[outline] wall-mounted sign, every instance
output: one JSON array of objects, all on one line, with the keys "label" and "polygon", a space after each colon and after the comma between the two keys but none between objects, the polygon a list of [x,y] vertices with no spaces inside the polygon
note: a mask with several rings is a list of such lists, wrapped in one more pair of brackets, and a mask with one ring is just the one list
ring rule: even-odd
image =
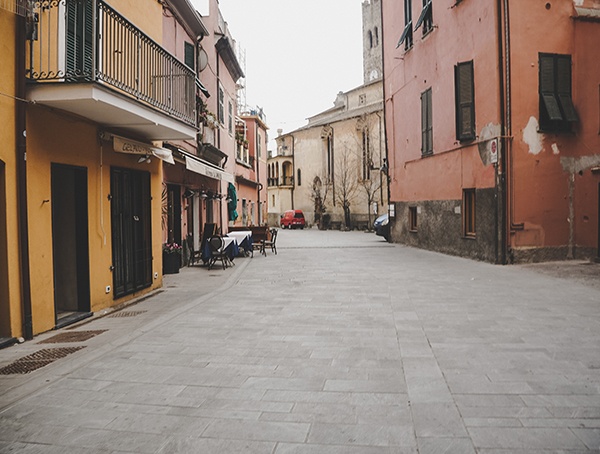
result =
[{"label": "wall-mounted sign", "polygon": [[496,138],[491,140],[490,145],[490,163],[494,164],[498,162],[498,138]]}]

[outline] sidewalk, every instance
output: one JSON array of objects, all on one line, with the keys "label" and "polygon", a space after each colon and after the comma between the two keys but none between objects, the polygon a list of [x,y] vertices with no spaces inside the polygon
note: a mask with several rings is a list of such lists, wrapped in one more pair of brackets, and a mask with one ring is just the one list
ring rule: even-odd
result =
[{"label": "sidewalk", "polygon": [[[236,260],[236,266],[227,270],[185,269],[178,275],[166,276],[163,292],[126,309],[72,329],[48,333],[22,345],[0,350],[0,365],[46,348],[85,347],[29,374],[0,376],[0,452],[53,453],[100,453],[431,454],[575,454],[600,452],[600,293],[592,271],[584,284],[565,277],[578,266],[562,264],[561,279],[541,273],[533,266],[497,266],[386,243],[374,235],[360,232],[322,232],[313,229],[279,232],[278,253]],[[66,344],[39,344],[58,333],[95,331],[89,340]]]}]

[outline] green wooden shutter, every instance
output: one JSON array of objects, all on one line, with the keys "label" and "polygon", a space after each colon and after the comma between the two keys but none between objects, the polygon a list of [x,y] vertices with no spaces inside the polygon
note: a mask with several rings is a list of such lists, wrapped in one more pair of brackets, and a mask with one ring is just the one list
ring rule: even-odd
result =
[{"label": "green wooden shutter", "polygon": [[455,90],[456,112],[456,136],[458,140],[471,140],[475,138],[475,115],[474,92],[474,82],[473,61],[461,63],[455,66]]},{"label": "green wooden shutter", "polygon": [[556,57],[556,92],[560,106],[564,115],[564,120],[571,122],[577,121],[578,119],[572,100],[572,95],[571,88],[572,84],[571,75],[571,57],[568,55],[561,55]]},{"label": "green wooden shutter", "polygon": [[66,75],[69,80],[78,80],[82,79],[89,80],[93,78],[92,70],[94,57],[93,52],[94,29],[93,25],[94,9],[94,4],[93,0],[68,0],[66,5],[67,9],[66,18],[67,21],[65,43],[66,43]]},{"label": "green wooden shutter", "polygon": [[195,48],[192,44],[185,42],[184,54],[184,61],[185,65],[189,67],[190,69],[195,70]]},{"label": "green wooden shutter", "polygon": [[559,121],[563,120],[558,101],[555,95],[555,70],[554,57],[551,55],[540,54],[539,67],[539,82],[541,99],[550,120],[555,121]]}]

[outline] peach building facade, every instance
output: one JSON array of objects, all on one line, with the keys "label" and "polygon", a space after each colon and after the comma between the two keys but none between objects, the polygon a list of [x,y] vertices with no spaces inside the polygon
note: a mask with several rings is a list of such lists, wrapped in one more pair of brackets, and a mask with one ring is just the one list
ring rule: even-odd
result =
[{"label": "peach building facade", "polygon": [[558,0],[545,2],[526,2],[511,0],[458,1],[454,0],[426,1],[412,0],[382,2],[384,54],[384,89],[391,203],[393,208],[392,239],[398,242],[497,263],[597,257],[600,239],[598,231],[600,186],[600,57],[593,43],[600,40],[600,5],[593,1]]}]

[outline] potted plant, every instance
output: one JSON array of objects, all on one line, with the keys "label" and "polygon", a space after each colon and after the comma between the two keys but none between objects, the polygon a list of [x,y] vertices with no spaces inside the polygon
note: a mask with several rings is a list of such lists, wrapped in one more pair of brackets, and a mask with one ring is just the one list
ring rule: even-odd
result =
[{"label": "potted plant", "polygon": [[163,245],[163,274],[174,274],[178,273],[181,266],[182,246],[176,243],[167,243]]}]

